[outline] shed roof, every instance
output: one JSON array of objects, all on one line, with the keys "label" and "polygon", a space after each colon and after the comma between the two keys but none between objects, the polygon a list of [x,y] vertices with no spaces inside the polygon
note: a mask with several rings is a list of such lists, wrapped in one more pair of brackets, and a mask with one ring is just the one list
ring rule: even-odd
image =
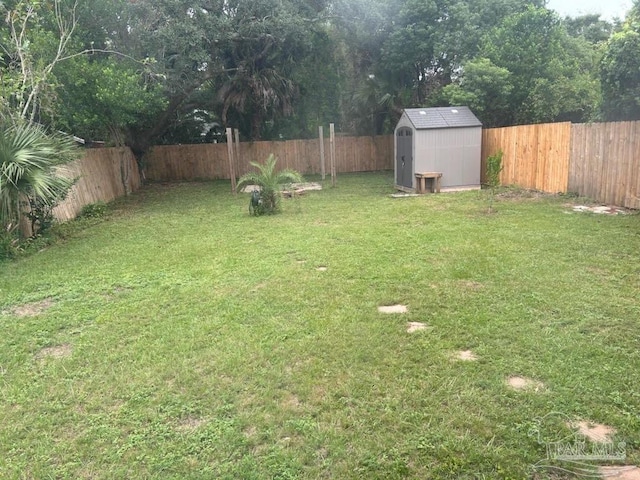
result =
[{"label": "shed roof", "polygon": [[468,127],[481,127],[482,125],[478,118],[472,112],[467,106],[457,106],[453,107],[417,108],[404,109],[404,111],[416,130],[445,128]]}]

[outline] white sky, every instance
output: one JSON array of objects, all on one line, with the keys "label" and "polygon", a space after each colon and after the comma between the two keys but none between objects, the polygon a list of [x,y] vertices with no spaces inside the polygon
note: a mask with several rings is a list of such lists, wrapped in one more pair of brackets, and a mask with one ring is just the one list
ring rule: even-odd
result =
[{"label": "white sky", "polygon": [[547,8],[557,11],[563,17],[567,15],[571,16],[575,16],[592,13],[600,13],[605,18],[609,20],[617,16],[622,19],[632,6],[632,0],[548,0],[547,4]]}]

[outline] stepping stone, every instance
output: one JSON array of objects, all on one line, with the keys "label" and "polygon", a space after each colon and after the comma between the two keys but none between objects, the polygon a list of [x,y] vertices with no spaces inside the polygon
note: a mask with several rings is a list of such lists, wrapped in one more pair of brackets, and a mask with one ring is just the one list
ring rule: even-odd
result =
[{"label": "stepping stone", "polygon": [[323,272],[328,270],[328,267],[324,266],[319,266],[315,269],[318,271],[322,271]]},{"label": "stepping stone", "polygon": [[405,305],[390,305],[388,306],[379,306],[377,310],[381,313],[390,314],[400,313],[398,314],[407,313],[408,309]]},{"label": "stepping stone", "polygon": [[457,352],[456,357],[458,359],[464,361],[474,361],[478,360],[478,357],[470,350],[464,350],[466,351],[461,351]]},{"label": "stepping stone", "polygon": [[408,333],[412,333],[421,330],[425,330],[427,327],[427,325],[423,323],[417,322],[408,322],[407,327],[407,331]]},{"label": "stepping stone", "polygon": [[603,466],[599,467],[598,472],[604,479],[609,480],[640,480],[640,468],[636,466],[626,465],[628,466]]},{"label": "stepping stone", "polygon": [[599,443],[606,443],[611,441],[611,436],[615,434],[616,430],[612,427],[602,424],[597,424],[586,421],[581,421],[571,426],[578,429],[579,433],[590,439],[592,442]]}]

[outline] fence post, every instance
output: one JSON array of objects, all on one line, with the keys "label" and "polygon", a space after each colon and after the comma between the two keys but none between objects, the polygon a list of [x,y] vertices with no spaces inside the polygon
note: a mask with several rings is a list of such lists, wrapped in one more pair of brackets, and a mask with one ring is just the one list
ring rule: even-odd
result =
[{"label": "fence post", "polygon": [[232,128],[226,128],[227,144],[228,155],[229,167],[229,171],[231,182],[232,192],[235,196],[237,194],[236,183],[235,169],[234,168],[233,139]]},{"label": "fence post", "polygon": [[332,185],[334,188],[336,185],[336,167],[335,163],[336,159],[335,150],[335,135],[334,124],[330,122],[330,160],[331,166],[330,164],[331,169]]},{"label": "fence post", "polygon": [[239,129],[234,129],[235,142],[234,145],[235,148],[234,153],[234,173],[238,176],[240,176],[239,172],[242,170],[240,153],[239,138]]},{"label": "fence post", "polygon": [[319,126],[319,144],[320,152],[321,170],[322,180],[325,180],[326,175],[325,168],[324,142],[323,130],[323,126]]}]

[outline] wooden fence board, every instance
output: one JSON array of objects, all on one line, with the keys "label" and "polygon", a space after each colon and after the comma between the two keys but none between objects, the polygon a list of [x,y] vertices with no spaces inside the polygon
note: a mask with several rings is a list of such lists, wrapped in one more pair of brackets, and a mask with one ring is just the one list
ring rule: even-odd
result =
[{"label": "wooden fence board", "polygon": [[603,203],[612,204],[632,208],[640,208],[640,122],[614,122],[591,124],[572,124],[571,157],[569,179],[569,190]]},{"label": "wooden fence board", "polygon": [[[198,144],[194,145],[156,146],[145,157],[145,177],[153,181],[187,181],[201,179],[230,179],[226,144]],[[305,174],[321,174],[320,153],[319,143],[317,139],[303,140],[246,142],[240,143],[237,171],[239,177],[251,169],[250,162],[262,163],[272,152],[278,159],[278,169],[291,168]],[[385,170],[393,169],[393,135],[373,137],[350,137],[336,136],[336,169],[338,173]],[[329,152],[330,146],[328,137],[324,141],[325,152]]]},{"label": "wooden fence board", "polygon": [[569,171],[571,128],[571,122],[531,125],[487,129],[483,130],[481,162],[482,182],[486,182],[485,174],[486,168],[486,159],[500,150],[503,150],[503,170],[501,176],[501,184],[513,184],[525,188],[535,189],[548,192],[566,192],[568,184],[567,176]]},{"label": "wooden fence board", "polygon": [[61,222],[75,218],[83,206],[100,201],[107,202],[140,188],[141,182],[136,161],[129,148],[115,148],[87,149],[83,158],[72,163],[66,167],[65,175],[78,179],[65,200],[53,210],[54,217]]}]

